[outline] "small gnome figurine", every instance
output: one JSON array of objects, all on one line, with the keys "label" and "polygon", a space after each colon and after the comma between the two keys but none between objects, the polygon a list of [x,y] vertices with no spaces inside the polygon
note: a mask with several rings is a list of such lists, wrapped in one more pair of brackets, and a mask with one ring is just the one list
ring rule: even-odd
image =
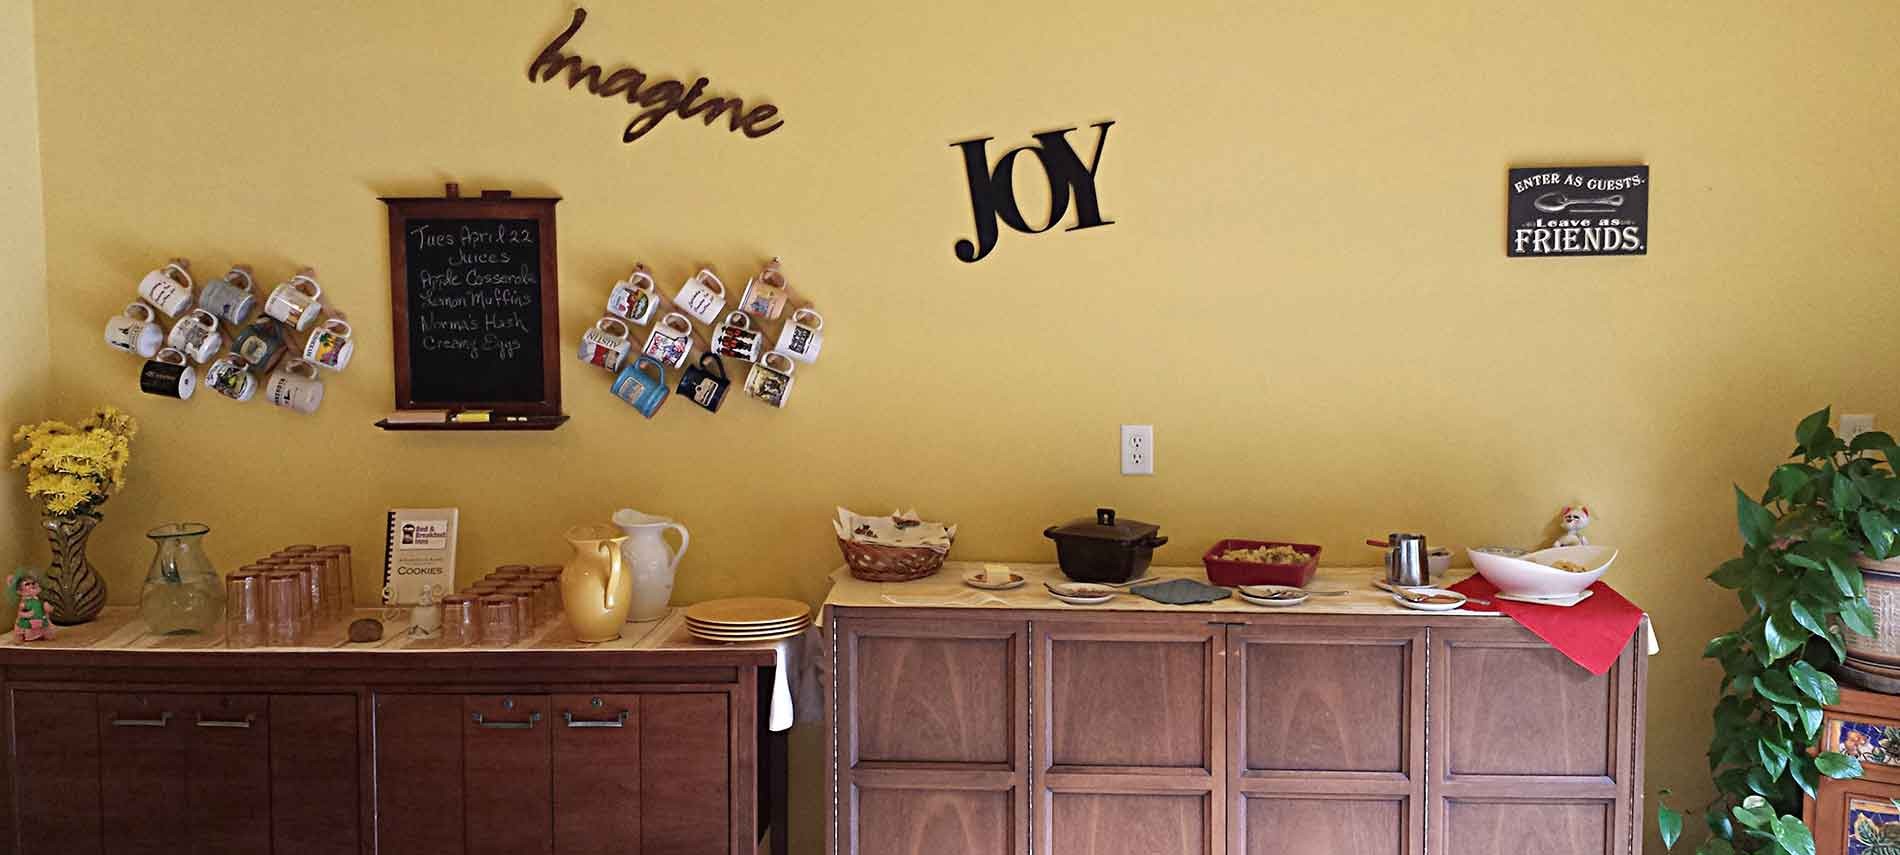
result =
[{"label": "small gnome figurine", "polygon": [[1555,540],[1553,547],[1589,545],[1589,541],[1580,531],[1589,525],[1592,519],[1589,509],[1583,505],[1565,506],[1560,512],[1560,522],[1566,533]]},{"label": "small gnome figurine", "polygon": [[54,626],[48,618],[41,594],[41,585],[37,579],[26,573],[17,573],[7,578],[7,585],[12,589],[18,600],[18,607],[15,633],[16,641],[27,642],[53,638]]}]

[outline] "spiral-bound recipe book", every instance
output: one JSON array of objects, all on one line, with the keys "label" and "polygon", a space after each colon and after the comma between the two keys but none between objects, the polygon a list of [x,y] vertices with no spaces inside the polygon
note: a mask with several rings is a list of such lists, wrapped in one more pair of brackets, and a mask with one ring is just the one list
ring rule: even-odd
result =
[{"label": "spiral-bound recipe book", "polygon": [[458,508],[408,508],[388,510],[382,600],[385,605],[415,605],[425,587],[436,585],[438,596],[454,590]]}]

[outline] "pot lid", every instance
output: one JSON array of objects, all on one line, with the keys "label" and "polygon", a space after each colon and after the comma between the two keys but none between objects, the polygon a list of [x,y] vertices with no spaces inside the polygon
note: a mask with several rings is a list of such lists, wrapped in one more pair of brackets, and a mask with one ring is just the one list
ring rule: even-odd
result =
[{"label": "pot lid", "polygon": [[1051,537],[1069,536],[1125,543],[1131,543],[1151,536],[1159,531],[1158,525],[1137,520],[1118,518],[1113,508],[1098,508],[1094,518],[1078,518],[1048,530],[1046,534]]}]

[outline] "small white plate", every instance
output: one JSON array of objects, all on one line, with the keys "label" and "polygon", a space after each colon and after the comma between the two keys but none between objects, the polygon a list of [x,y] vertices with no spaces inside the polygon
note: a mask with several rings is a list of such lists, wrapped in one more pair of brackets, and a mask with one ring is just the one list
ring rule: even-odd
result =
[{"label": "small white plate", "polygon": [[1552,597],[1540,597],[1510,594],[1496,594],[1495,598],[1518,602],[1567,608],[1576,605],[1592,597],[1595,591],[1587,589],[1577,594]]},{"label": "small white plate", "polygon": [[[1247,602],[1266,607],[1288,607],[1300,605],[1309,599],[1309,593],[1297,587],[1271,585],[1247,585],[1236,588],[1238,595]],[[1276,597],[1268,596],[1278,592],[1295,592],[1297,596],[1286,596]]]},{"label": "small white plate", "polygon": [[1089,597],[1074,597],[1050,592],[1050,596],[1059,601],[1073,605],[1099,605],[1107,603],[1114,599],[1114,594]]},{"label": "small white plate", "polygon": [[1392,599],[1401,606],[1409,609],[1432,612],[1443,612],[1456,610],[1465,605],[1467,598],[1464,594],[1444,589],[1416,589],[1408,592],[1416,595],[1441,596],[1453,597],[1457,601],[1446,603],[1423,603],[1411,601],[1396,593],[1392,593]]},{"label": "small white plate", "polygon": [[983,571],[974,571],[963,577],[964,583],[974,588],[986,590],[1007,590],[1019,587],[1025,584],[1025,578],[1018,574],[1011,572],[1007,581],[1000,583],[985,582]]}]

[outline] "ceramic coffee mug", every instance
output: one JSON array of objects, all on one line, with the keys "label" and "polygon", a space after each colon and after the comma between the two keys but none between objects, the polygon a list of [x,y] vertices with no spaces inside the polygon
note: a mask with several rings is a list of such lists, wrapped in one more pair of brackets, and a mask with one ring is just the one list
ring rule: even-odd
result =
[{"label": "ceramic coffee mug", "polygon": [[683,365],[692,343],[692,328],[690,320],[684,315],[670,312],[661,318],[649,335],[642,352],[646,356],[664,364],[677,368]]},{"label": "ceramic coffee mug", "polygon": [[324,321],[308,338],[302,352],[302,359],[320,368],[340,372],[348,365],[353,353],[352,329],[347,322],[339,318],[332,318]]},{"label": "ceramic coffee mug", "polygon": [[752,366],[745,388],[748,395],[776,407],[785,407],[792,389],[795,364],[784,353],[772,352],[764,355],[760,363]]},{"label": "ceramic coffee mug", "polygon": [[234,326],[242,324],[251,314],[255,306],[255,284],[249,268],[239,264],[219,278],[208,281],[199,294],[199,306]]},{"label": "ceramic coffee mug", "polygon": [[227,354],[214,362],[205,371],[204,384],[223,396],[238,401],[247,401],[254,396],[258,385],[256,378],[250,372],[248,363],[236,355]]},{"label": "ceramic coffee mug", "polygon": [[140,376],[140,390],[149,394],[187,400],[191,398],[196,388],[196,375],[184,353],[172,348],[165,348],[158,351],[154,357],[146,362]]},{"label": "ceramic coffee mug", "polygon": [[618,317],[607,316],[600,319],[584,334],[578,349],[578,357],[581,361],[601,367],[610,372],[618,372],[631,347],[629,325]]},{"label": "ceramic coffee mug", "polygon": [[758,275],[749,280],[738,307],[743,311],[767,320],[778,318],[788,303],[790,294],[779,268],[779,260],[774,258]]},{"label": "ceramic coffee mug", "polygon": [[823,317],[809,307],[795,310],[779,336],[777,350],[806,363],[813,363],[818,357],[823,341],[822,333]]},{"label": "ceramic coffee mug", "polygon": [[252,372],[267,373],[272,370],[287,350],[288,344],[284,325],[272,317],[259,317],[236,334],[232,347],[232,353],[248,363]]},{"label": "ceramic coffee mug", "polygon": [[283,322],[300,333],[308,328],[321,311],[322,288],[310,274],[301,272],[275,288],[265,303],[265,314]]},{"label": "ceramic coffee mug", "polygon": [[188,264],[180,259],[166,264],[163,268],[149,272],[139,283],[138,292],[147,301],[168,317],[176,317],[193,305],[193,282],[188,271]]},{"label": "ceramic coffee mug", "polygon": [[625,280],[617,282],[608,299],[607,311],[626,320],[631,324],[644,326],[651,321],[658,303],[656,283],[644,264],[637,264],[632,274]]},{"label": "ceramic coffee mug", "polygon": [[321,404],[324,394],[324,386],[318,376],[318,370],[311,364],[300,359],[291,359],[269,377],[265,385],[266,397],[275,405],[307,414],[315,412]]},{"label": "ceramic coffee mug", "polygon": [[675,390],[711,413],[717,411],[725,399],[730,383],[722,362],[716,354],[707,353],[701,355],[697,365],[687,368]]},{"label": "ceramic coffee mug", "polygon": [[651,419],[666,401],[668,393],[665,369],[661,363],[643,355],[619,372],[610,388],[615,395],[631,405],[645,417]]},{"label": "ceramic coffee mug", "polygon": [[720,355],[736,358],[749,362],[756,362],[763,350],[763,332],[751,328],[749,316],[741,310],[729,313],[724,323],[715,329],[713,335],[713,350]]},{"label": "ceramic coffee mug", "polygon": [[684,284],[674,302],[676,306],[704,324],[711,325],[723,312],[727,298],[723,282],[709,269],[703,268]]},{"label": "ceramic coffee mug", "polygon": [[106,323],[104,335],[106,343],[116,349],[147,358],[154,356],[163,344],[167,333],[157,321],[156,310],[141,301],[134,301],[125,308],[121,315],[113,317]]},{"label": "ceramic coffee mug", "polygon": [[188,355],[193,361],[201,364],[207,362],[224,345],[217,316],[203,308],[193,310],[175,323],[167,339],[167,345]]}]

